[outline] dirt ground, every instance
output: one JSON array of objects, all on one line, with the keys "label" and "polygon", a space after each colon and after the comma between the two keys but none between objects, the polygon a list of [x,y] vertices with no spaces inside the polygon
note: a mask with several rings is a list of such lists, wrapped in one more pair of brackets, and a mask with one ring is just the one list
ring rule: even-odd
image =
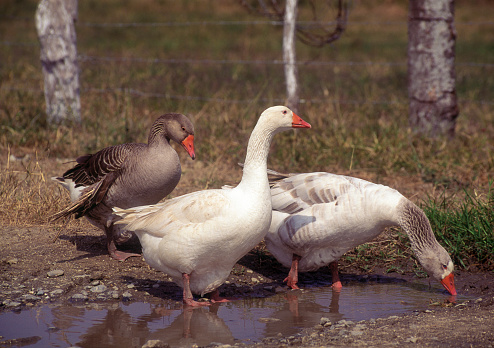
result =
[{"label": "dirt ground", "polygon": [[[151,269],[141,258],[133,257],[124,262],[112,261],[107,254],[102,233],[88,225],[80,224],[84,226],[62,231],[59,238],[53,243],[57,230],[50,226],[17,227],[1,226],[0,259],[0,311],[19,310],[49,302],[61,303],[74,300],[74,295],[85,296],[83,289],[102,280],[109,288],[128,289],[127,294],[120,292],[107,297],[92,298],[93,294],[88,294],[84,301],[124,301],[122,300],[168,302],[181,306],[181,289],[160,272]],[[363,325],[356,323],[341,323],[331,326],[317,325],[297,336],[266,339],[257,346],[361,346],[380,347],[385,346],[494,347],[494,275],[490,273],[470,273],[462,271],[454,271],[458,293],[468,295],[473,299],[465,303],[458,304],[445,302],[432,304],[427,310],[381,320],[369,321]],[[289,291],[283,283],[287,270],[281,266],[271,257],[262,253],[251,252],[237,263],[227,283],[220,288],[222,295],[227,296],[243,297],[273,294],[273,288]],[[377,281],[380,276],[387,276],[376,267],[369,276],[349,264],[342,271],[342,283],[355,280]],[[300,285],[311,279],[318,278],[331,279],[326,268],[309,274],[300,274]],[[412,272],[392,275],[409,281],[414,277]],[[48,272],[62,269],[63,275],[52,274]],[[46,289],[44,294],[37,293],[37,289]]]}]

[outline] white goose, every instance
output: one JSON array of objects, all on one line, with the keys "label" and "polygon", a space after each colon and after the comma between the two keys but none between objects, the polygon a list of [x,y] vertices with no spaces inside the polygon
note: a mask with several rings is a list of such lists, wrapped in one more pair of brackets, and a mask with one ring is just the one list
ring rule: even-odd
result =
[{"label": "white goose", "polygon": [[111,224],[112,207],[117,206],[124,208],[157,203],[173,191],[181,178],[181,168],[178,154],[170,145],[170,139],[182,145],[191,157],[195,159],[194,144],[194,129],[192,124],[186,116],[176,113],[169,113],[161,116],[154,122],[150,130],[147,144],[139,143],[130,143],[107,147],[95,153],[82,156],[76,159],[77,165],[65,172],[62,177],[51,178],[69,191],[72,204],[50,218],[54,220],[73,215],[77,218],[84,216],[95,226],[105,231],[107,238],[107,246],[110,257],[122,261],[129,257],[138,255],[117,250],[116,244],[125,242],[131,238],[132,234],[124,233],[117,227]]},{"label": "white goose", "polygon": [[268,233],[265,238],[267,248],[280,263],[290,268],[289,275],[285,280],[288,286],[297,290],[298,271],[312,271],[329,264],[332,272],[333,287],[337,289],[342,287],[338,274],[337,261],[343,254],[359,245],[370,241],[379,235],[388,226],[400,226],[409,236],[412,248],[417,258],[426,271],[441,283],[452,295],[456,295],[453,272],[453,262],[444,248],[437,242],[427,218],[423,211],[397,191],[392,188],[352,177],[332,174],[323,172],[298,174],[283,174],[270,171],[277,178],[271,189],[273,212],[272,222]]},{"label": "white goose", "polygon": [[115,214],[123,218],[115,223],[123,226],[127,230],[135,232],[141,243],[145,260],[148,264],[170,276],[174,282],[183,287],[183,303],[194,307],[207,304],[194,301],[192,293],[203,295],[210,292],[212,302],[227,301],[219,297],[217,289],[227,278],[235,263],[261,241],[267,232],[271,221],[271,198],[267,172],[267,158],[272,138],[276,133],[292,128],[310,128],[310,125],[285,106],[275,106],[269,108],[262,113],[249,139],[243,175],[240,183],[234,189],[216,189],[200,191],[181,196],[156,205],[137,207],[125,210],[114,208]]}]

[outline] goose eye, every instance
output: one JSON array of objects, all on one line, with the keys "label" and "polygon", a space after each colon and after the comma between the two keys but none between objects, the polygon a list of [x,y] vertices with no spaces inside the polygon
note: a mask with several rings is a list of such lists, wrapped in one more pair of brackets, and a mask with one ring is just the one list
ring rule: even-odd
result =
[{"label": "goose eye", "polygon": [[183,126],[182,125],[182,130],[185,131],[186,131],[185,127]]},{"label": "goose eye", "polygon": [[447,269],[447,265],[444,265],[443,263],[442,267],[445,271]]},{"label": "goose eye", "polygon": [[287,110],[283,110],[282,112],[283,114],[287,114]]}]

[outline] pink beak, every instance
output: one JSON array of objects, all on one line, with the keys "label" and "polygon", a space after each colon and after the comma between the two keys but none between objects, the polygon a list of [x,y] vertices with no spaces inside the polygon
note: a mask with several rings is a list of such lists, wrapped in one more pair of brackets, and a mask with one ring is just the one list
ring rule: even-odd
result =
[{"label": "pink beak", "polygon": [[295,128],[311,128],[311,125],[294,113],[293,114],[292,123],[292,127]]},{"label": "pink beak", "polygon": [[195,159],[194,140],[194,135],[189,135],[188,137],[183,140],[181,144],[193,160]]},{"label": "pink beak", "polygon": [[453,273],[451,273],[447,276],[442,280],[441,279],[441,283],[444,287],[452,296],[456,296],[457,294],[454,283],[454,277]]}]

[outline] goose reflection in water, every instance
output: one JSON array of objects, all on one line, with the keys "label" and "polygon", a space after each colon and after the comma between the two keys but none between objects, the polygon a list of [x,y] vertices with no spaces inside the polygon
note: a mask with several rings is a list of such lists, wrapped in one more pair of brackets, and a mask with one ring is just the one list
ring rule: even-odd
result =
[{"label": "goose reflection in water", "polygon": [[329,314],[326,306],[319,304],[315,301],[317,294],[303,290],[294,290],[287,292],[285,296],[286,302],[281,309],[275,312],[271,317],[266,326],[266,337],[273,337],[281,333],[284,336],[296,334],[303,328],[312,327],[320,323],[322,317],[327,317],[334,322],[344,318],[344,314],[339,313],[339,303],[341,291],[333,288],[329,308]]},{"label": "goose reflection in water", "polygon": [[202,346],[207,345],[213,342],[225,344],[235,344],[235,339],[231,331],[224,321],[217,314],[221,303],[215,303],[208,307],[193,308],[189,307],[184,307],[183,312],[174,320],[172,324],[164,328],[155,331],[148,336],[148,340],[159,340],[173,346]]},{"label": "goose reflection in water", "polygon": [[[66,342],[82,347],[140,347],[150,340],[158,340],[171,346],[180,346],[205,345],[215,342],[226,344],[234,344],[234,338],[230,330],[223,320],[217,316],[219,303],[208,308],[186,309],[170,309],[163,307],[155,307],[150,313],[134,318],[123,308],[109,309],[103,319],[99,320],[82,335],[80,342]],[[181,312],[174,320],[170,318]],[[59,307],[64,310],[70,307]],[[167,320],[173,320],[170,325]],[[161,325],[160,329],[154,328]]]}]

